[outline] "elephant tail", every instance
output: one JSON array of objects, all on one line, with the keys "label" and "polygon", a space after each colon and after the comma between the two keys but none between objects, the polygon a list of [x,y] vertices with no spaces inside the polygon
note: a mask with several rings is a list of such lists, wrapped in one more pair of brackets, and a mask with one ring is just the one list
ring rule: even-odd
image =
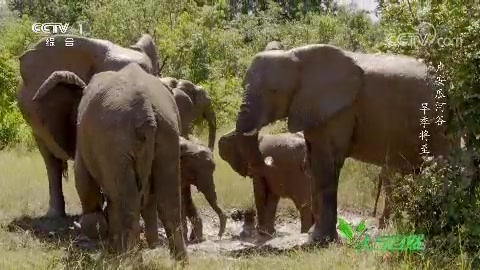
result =
[{"label": "elephant tail", "polygon": [[[155,135],[157,127],[154,117],[147,117],[138,122],[135,128],[136,144],[136,152],[133,166],[135,171],[137,186],[140,193],[141,197],[147,195],[150,189],[149,181],[154,157],[155,147]],[[152,114],[148,114],[153,116],[153,111]]]}]

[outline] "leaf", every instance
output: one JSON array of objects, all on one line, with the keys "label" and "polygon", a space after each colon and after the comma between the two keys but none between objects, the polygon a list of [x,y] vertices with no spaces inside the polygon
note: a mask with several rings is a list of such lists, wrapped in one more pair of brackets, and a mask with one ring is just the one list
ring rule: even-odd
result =
[{"label": "leaf", "polygon": [[360,234],[366,229],[365,220],[362,220],[356,227],[356,232],[360,233]]},{"label": "leaf", "polygon": [[348,239],[351,240],[353,239],[353,231],[350,224],[349,224],[344,220],[341,218],[336,219],[338,220],[340,233],[342,235]]}]

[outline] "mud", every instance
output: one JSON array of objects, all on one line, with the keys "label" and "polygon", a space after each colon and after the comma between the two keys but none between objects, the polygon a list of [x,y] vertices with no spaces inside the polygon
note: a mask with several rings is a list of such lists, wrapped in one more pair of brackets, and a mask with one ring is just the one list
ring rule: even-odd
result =
[{"label": "mud", "polygon": [[[301,234],[299,219],[284,217],[277,217],[276,226],[277,233],[273,236],[263,236],[256,234],[253,225],[246,226],[243,219],[243,212],[234,209],[225,211],[229,216],[224,236],[218,238],[219,220],[215,213],[209,209],[200,209],[201,218],[202,216],[205,241],[200,243],[188,243],[188,250],[191,255],[197,254],[204,256],[215,256],[222,255],[232,257],[236,257],[262,253],[277,254],[295,249],[303,249],[308,248],[309,234]],[[83,236],[73,227],[73,221],[78,220],[79,216],[72,216],[65,219],[51,219],[44,217],[33,218],[23,217],[15,220],[7,226],[8,230],[32,234],[48,243],[63,245],[68,251],[72,248],[78,252],[83,251],[95,253],[105,248],[105,243],[101,241],[94,241]],[[366,219],[367,234],[372,236],[378,233],[378,219],[370,216],[366,213],[361,213],[349,210],[339,209],[339,216],[351,224],[358,225],[362,219]],[[156,253],[167,248],[167,243],[163,226],[159,230],[159,235],[164,242],[158,249],[150,250],[146,247],[146,241],[143,241],[143,251]],[[189,233],[192,228],[189,223]]]},{"label": "mud", "polygon": [[[308,248],[309,233],[300,234],[300,221],[292,218],[277,218],[276,227],[277,232],[273,237],[259,235],[254,232],[253,227],[247,228],[248,233],[243,232],[244,222],[231,211],[227,223],[225,234],[220,239],[218,236],[219,220],[215,213],[204,210],[201,214],[203,222],[204,234],[206,241],[194,244],[189,242],[188,247],[188,251],[192,254],[198,254],[204,256],[215,256],[222,255],[235,257],[248,255],[254,253],[280,253],[290,251],[294,249],[303,249]],[[352,211],[339,209],[339,216],[351,224],[358,225],[362,219],[366,219],[367,234],[372,236],[378,233],[378,219],[359,213]],[[159,229],[159,233],[165,238],[164,229]],[[313,230],[313,226],[310,231]]]}]

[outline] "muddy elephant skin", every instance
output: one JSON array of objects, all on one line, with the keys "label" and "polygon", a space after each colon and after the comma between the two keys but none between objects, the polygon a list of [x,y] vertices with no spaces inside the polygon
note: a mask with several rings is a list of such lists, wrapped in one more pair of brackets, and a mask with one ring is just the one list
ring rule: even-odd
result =
[{"label": "muddy elephant skin", "polygon": [[274,225],[277,206],[280,198],[288,198],[292,200],[300,213],[301,219],[301,232],[306,233],[313,224],[313,220],[310,187],[310,180],[305,170],[304,161],[306,150],[304,137],[302,133],[284,133],[272,135],[259,135],[259,149],[266,166],[263,175],[259,176],[249,169],[251,168],[248,158],[239,148],[239,140],[241,136],[232,131],[221,137],[218,144],[220,157],[229,163],[230,166],[238,173],[243,176],[250,176],[253,180],[254,195],[258,218],[258,222],[257,229],[259,233],[264,234],[273,235],[275,231]]},{"label": "muddy elephant skin", "polygon": [[[181,136],[190,139],[191,130],[193,122],[199,119],[205,119],[208,125],[209,132],[208,142],[208,146],[213,152],[216,138],[216,119],[211,100],[207,92],[203,87],[194,84],[190,81],[182,79],[178,79],[171,77],[164,77],[159,79],[163,84],[169,88],[174,96],[178,106],[182,123]],[[188,96],[189,100],[184,96]]]},{"label": "muddy elephant skin", "polygon": [[219,229],[218,236],[221,237],[225,230],[227,217],[224,212],[219,206],[217,201],[217,197],[213,175],[215,168],[215,164],[212,151],[208,148],[202,145],[180,137],[181,161],[181,185],[183,210],[184,238],[187,239],[187,234],[188,230],[186,221],[186,217],[188,217],[193,226],[189,241],[195,243],[201,242],[205,240],[203,233],[203,224],[201,219],[193,202],[191,191],[191,185],[195,186],[202,193],[209,204],[219,217]]},{"label": "muddy elephant skin", "polygon": [[[312,194],[315,223],[311,239],[316,245],[324,246],[338,237],[336,232],[338,179],[346,157],[351,157],[360,161],[381,166],[385,176],[395,172],[410,173],[421,165],[421,149],[424,142],[418,137],[423,127],[418,123],[423,116],[422,103],[428,103],[430,108],[424,115],[432,120],[439,114],[433,109],[435,91],[425,64],[413,58],[401,55],[365,54],[346,51],[334,46],[322,44],[312,44],[285,50],[272,50],[260,52],[255,55],[244,77],[242,85],[244,89],[243,98],[237,117],[236,132],[243,135],[240,141],[241,148],[252,162],[253,170],[261,174],[265,169],[261,154],[258,148],[258,133],[261,128],[279,119],[288,118],[288,132],[304,131],[309,169],[312,175]],[[428,133],[428,150],[431,155],[445,155],[450,147],[445,134],[445,126],[431,125],[425,126]],[[387,208],[383,216],[390,215]]]},{"label": "muddy elephant skin", "polygon": [[[177,260],[186,260],[187,256],[181,224],[180,169],[179,116],[177,107],[172,96],[165,87],[159,86],[155,77],[147,73],[137,64],[132,63],[117,71],[107,71],[96,74],[85,88],[80,92],[83,96],[78,107],[77,130],[77,139],[74,168],[76,189],[80,199],[83,216],[102,211],[102,191],[107,200],[108,234],[115,251],[121,253],[134,248],[138,242],[140,230],[139,224],[140,212],[145,222],[145,230],[148,243],[153,246],[158,242],[157,225],[157,212],[165,228],[171,253]],[[47,97],[48,91],[55,91],[55,85],[48,82],[66,83],[79,86],[69,91],[76,91],[86,84],[74,73],[67,71],[57,71],[52,74],[37,92],[34,99],[39,100]]]},{"label": "muddy elephant skin", "polygon": [[[51,74],[56,71],[70,71],[81,79],[84,84],[88,84],[94,74],[110,70],[116,71],[130,63],[137,63],[146,71],[154,75],[159,72],[157,49],[150,35],[145,34],[132,46],[125,48],[106,40],[96,39],[70,35],[56,35],[51,37],[55,39],[55,47],[47,47],[44,37],[33,48],[26,51],[20,56],[20,73],[22,81],[19,85],[17,95],[18,106],[26,121],[32,129],[35,140],[44,161],[47,172],[49,184],[49,206],[47,214],[50,217],[65,217],[65,202],[62,190],[62,172],[65,176],[67,170],[67,160],[73,159],[76,142],[76,134],[75,130],[77,109],[81,96],[81,91],[70,91],[71,88],[80,88],[74,84],[50,82],[54,87],[46,97],[38,100],[33,100],[34,95]],[[70,47],[65,46],[65,42],[70,39],[74,41],[74,46]],[[58,75],[55,80],[61,80]],[[57,114],[51,114],[54,110]]]}]

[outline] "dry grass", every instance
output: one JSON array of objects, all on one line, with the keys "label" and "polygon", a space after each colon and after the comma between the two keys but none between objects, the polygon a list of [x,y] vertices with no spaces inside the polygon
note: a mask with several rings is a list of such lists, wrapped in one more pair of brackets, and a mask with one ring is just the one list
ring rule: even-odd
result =
[{"label": "dry grass", "polygon": [[[47,177],[43,162],[37,151],[29,152],[19,149],[0,152],[0,191],[0,269],[112,269],[118,267],[125,269],[161,269],[173,267],[167,251],[162,249],[143,253],[143,257],[129,256],[125,259],[95,259],[70,247],[68,237],[61,238],[36,234],[18,227],[28,227],[28,223],[42,223],[39,217],[47,211],[48,198]],[[332,247],[330,248],[307,252],[293,252],[287,255],[255,256],[237,259],[220,256],[190,256],[190,262],[187,268],[196,269],[354,269],[414,269],[407,259],[393,264],[390,254],[385,253],[361,252],[345,247]],[[352,160],[347,160],[341,175],[339,197],[340,207],[361,209],[372,211],[375,185],[374,181],[378,169]],[[253,202],[251,181],[235,174],[226,163],[221,160],[217,155],[217,169],[215,173],[216,185],[219,200],[225,209],[232,208],[244,208],[250,206]],[[73,183],[73,175],[70,169],[70,180],[64,183],[64,193],[66,197],[68,214],[76,214],[80,212],[79,202]],[[296,215],[293,205],[288,201],[282,200],[278,215]],[[207,204],[198,192],[194,197],[200,208]]]}]

